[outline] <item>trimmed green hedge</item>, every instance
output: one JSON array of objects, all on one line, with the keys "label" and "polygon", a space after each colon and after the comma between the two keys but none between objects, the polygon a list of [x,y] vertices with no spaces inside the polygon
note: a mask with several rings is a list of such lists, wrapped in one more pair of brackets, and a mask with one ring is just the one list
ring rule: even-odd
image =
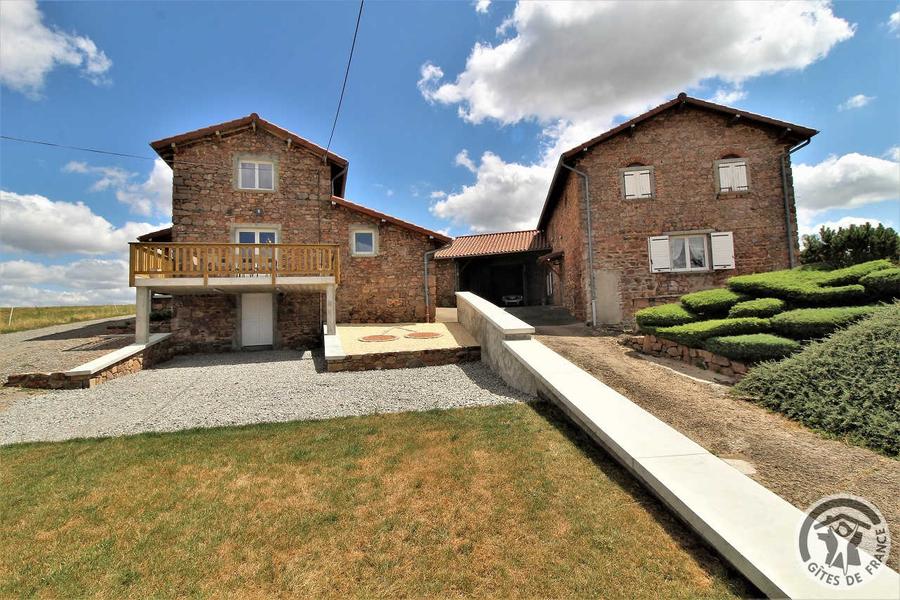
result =
[{"label": "trimmed green hedge", "polygon": [[898,384],[900,375],[900,303],[878,308],[872,316],[835,333],[823,341],[811,343],[800,352],[781,361],[763,363],[753,368],[735,388],[737,392],[804,424],[866,445],[894,457],[900,457],[900,408]]},{"label": "trimmed green hedge", "polygon": [[900,298],[900,268],[892,267],[893,268],[880,270],[870,273],[861,278],[860,282],[870,294],[880,298],[891,299]]},{"label": "trimmed green hedge", "polygon": [[819,285],[828,286],[840,286],[850,284],[860,283],[861,278],[871,273],[886,269],[891,269],[894,265],[888,260],[884,259],[880,259],[830,271],[820,272],[824,275]]},{"label": "trimmed green hedge", "polygon": [[706,316],[725,316],[733,305],[748,298],[742,295],[725,288],[720,288],[696,292],[684,295],[680,299],[681,304],[687,309],[693,312]]},{"label": "trimmed green hedge", "polygon": [[780,334],[796,339],[802,340],[822,337],[873,313],[876,308],[872,306],[852,307],[809,308],[792,310],[778,314],[770,319],[771,328]]},{"label": "trimmed green hedge", "polygon": [[763,318],[770,317],[784,311],[787,305],[783,300],[776,298],[758,298],[737,303],[728,311],[728,316],[733,318],[746,317],[759,317]]},{"label": "trimmed green hedge", "polygon": [[797,342],[783,337],[766,333],[717,337],[707,339],[704,345],[708,351],[733,359],[749,361],[754,361],[783,358],[801,349],[801,345]]},{"label": "trimmed green hedge", "polygon": [[703,321],[668,327],[661,327],[656,330],[656,335],[695,348],[702,347],[703,341],[708,338],[760,332],[765,330],[768,326],[768,320],[753,317],[734,319],[719,319]]},{"label": "trimmed green hedge", "polygon": [[695,321],[698,319],[697,315],[693,314],[677,303],[671,303],[647,308],[640,310],[635,313],[635,319],[640,328],[645,331],[654,331],[656,328],[683,324]]}]

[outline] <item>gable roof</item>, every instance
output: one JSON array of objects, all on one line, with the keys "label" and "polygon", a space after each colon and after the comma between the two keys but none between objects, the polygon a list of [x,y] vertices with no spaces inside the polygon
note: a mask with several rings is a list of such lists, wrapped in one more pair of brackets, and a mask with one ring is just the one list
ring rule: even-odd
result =
[{"label": "gable roof", "polygon": [[760,126],[780,130],[785,138],[794,144],[809,139],[817,134],[818,130],[715,103],[691,97],[682,92],[675,98],[664,103],[562,153],[558,162],[537,226],[543,228],[552,211],[551,201],[560,181],[560,174],[564,169],[561,164],[565,160],[571,159],[593,147],[627,131],[631,130],[639,124],[658,115],[664,111],[682,106],[692,106],[700,109],[719,113],[744,122],[751,122]]},{"label": "gable roof", "polygon": [[435,252],[435,259],[441,259],[496,255],[512,253],[551,250],[542,232],[537,230],[527,230],[525,231],[517,231],[461,236],[456,238],[448,245]]},{"label": "gable roof", "polygon": [[435,239],[442,242],[450,242],[452,238],[444,234],[424,228],[404,220],[398,218],[355,203],[338,196],[332,196],[331,201],[336,204],[366,215],[370,217],[390,222],[398,226]]},{"label": "gable roof", "polygon": [[290,131],[263,119],[256,112],[249,115],[233,120],[209,126],[151,142],[150,145],[162,159],[171,165],[172,158],[178,146],[195,142],[214,135],[249,127],[253,128],[259,127],[278,137],[282,138],[307,149],[319,156],[326,156],[329,161],[340,167],[347,167],[350,161],[329,151],[326,155],[326,149]]}]

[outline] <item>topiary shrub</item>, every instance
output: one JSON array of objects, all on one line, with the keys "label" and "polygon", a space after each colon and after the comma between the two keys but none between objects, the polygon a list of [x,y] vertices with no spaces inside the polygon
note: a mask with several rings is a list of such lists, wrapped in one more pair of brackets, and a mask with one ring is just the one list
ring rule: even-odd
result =
[{"label": "topiary shrub", "polygon": [[840,286],[859,283],[862,277],[877,271],[893,268],[894,265],[889,261],[881,259],[859,264],[831,271],[820,272],[822,277],[818,284],[824,286]]},{"label": "topiary shrub", "polygon": [[709,338],[705,341],[704,346],[708,351],[733,359],[753,362],[762,360],[779,359],[789,355],[801,349],[801,344],[793,340],[767,333],[752,334]]},{"label": "topiary shrub", "polygon": [[733,335],[753,333],[764,331],[768,326],[768,320],[753,317],[734,319],[719,319],[695,322],[677,326],[661,327],[656,330],[656,335],[685,345],[697,348],[702,347],[703,341],[709,338]]},{"label": "topiary shrub", "polygon": [[887,269],[879,270],[868,274],[861,278],[860,282],[870,294],[878,298],[889,299],[900,299],[900,268],[895,267]]},{"label": "topiary shrub", "polygon": [[803,340],[823,337],[864,317],[871,315],[876,308],[872,306],[858,306],[856,307],[842,307],[797,309],[781,313],[772,317],[770,323],[773,330],[780,334],[796,339]]},{"label": "topiary shrub", "polygon": [[848,305],[863,301],[866,296],[865,288],[858,284],[845,285],[838,287],[826,287],[821,285],[828,272],[796,270],[787,270],[767,273],[752,274],[733,277],[728,280],[728,287],[733,291],[757,297],[775,297],[797,304],[807,306]]},{"label": "topiary shrub", "polygon": [[900,405],[898,401],[900,372],[900,303],[877,308],[873,315],[831,335],[827,339],[809,344],[801,351],[779,362],[763,363],[753,368],[735,388],[735,392],[807,425],[866,445],[894,457],[900,456]]},{"label": "topiary shrub", "polygon": [[674,303],[646,308],[635,312],[635,319],[640,329],[647,332],[653,332],[656,328],[661,327],[683,324],[698,320],[698,316],[685,309],[681,304]]},{"label": "topiary shrub", "polygon": [[727,315],[732,318],[749,317],[759,317],[763,318],[770,317],[784,311],[787,305],[783,300],[776,298],[761,298],[757,299],[740,302],[731,307]]},{"label": "topiary shrub", "polygon": [[681,304],[690,311],[706,316],[725,316],[733,305],[741,301],[746,299],[746,297],[726,288],[721,288],[701,291],[684,295],[680,299]]}]

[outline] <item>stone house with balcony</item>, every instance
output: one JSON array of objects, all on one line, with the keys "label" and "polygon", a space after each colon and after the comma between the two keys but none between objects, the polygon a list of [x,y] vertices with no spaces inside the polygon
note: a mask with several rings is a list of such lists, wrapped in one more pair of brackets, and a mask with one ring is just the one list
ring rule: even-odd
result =
[{"label": "stone house with balcony", "polygon": [[[681,95],[561,154],[535,230],[516,247],[495,234],[467,238],[460,250],[477,249],[464,255],[467,262],[504,251],[504,262],[522,264],[522,274],[545,279],[542,286],[524,278],[521,284],[523,298],[532,290],[530,304],[561,305],[581,321],[597,324],[631,323],[635,311],[650,305],[669,302],[686,293],[720,286],[733,275],[794,267],[798,249],[797,228],[790,154],[808,143],[817,130]],[[440,250],[438,257],[454,257],[458,274],[462,266],[469,272],[455,279],[464,291],[468,282],[484,280],[458,259],[462,252]],[[538,246],[528,246],[532,239],[540,241]],[[459,237],[451,246],[461,246]]]},{"label": "stone house with balcony", "polygon": [[153,293],[172,295],[174,347],[179,351],[219,351],[253,347],[307,347],[319,344],[324,326],[333,334],[336,323],[429,321],[434,312],[435,280],[425,274],[424,259],[451,239],[446,236],[343,199],[349,161],[253,114],[242,118],[152,142],[151,146],[173,169],[172,228],[144,235],[130,247],[130,284],[136,288],[137,307],[136,340],[147,340],[150,305]]}]

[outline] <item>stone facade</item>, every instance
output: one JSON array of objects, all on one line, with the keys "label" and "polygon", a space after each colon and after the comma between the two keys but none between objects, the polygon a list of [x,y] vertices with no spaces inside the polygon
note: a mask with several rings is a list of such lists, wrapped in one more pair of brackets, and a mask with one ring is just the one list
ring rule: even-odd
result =
[{"label": "stone facade", "polygon": [[[600,323],[632,322],[634,311],[650,305],[669,302],[682,294],[723,285],[728,277],[740,274],[789,268],[788,241],[797,248],[796,216],[792,190],[789,196],[792,231],[786,232],[781,157],[792,142],[779,137],[779,130],[746,122],[731,123],[729,116],[690,106],[666,110],[638,124],[631,135],[623,133],[595,145],[568,162],[589,174],[593,229],[594,265]],[[564,250],[563,287],[559,302],[580,319],[589,319],[589,281],[586,264],[586,240],[580,232],[586,231],[581,178],[569,173],[559,201],[546,223],[547,235],[555,251]],[[648,236],[710,231],[733,232],[736,269],[687,273],[651,273],[649,267]],[[747,160],[750,183],[748,192],[718,194],[714,177],[714,161],[733,155]],[[637,163],[654,167],[655,198],[623,200],[620,169]],[[790,169],[788,165],[788,190],[792,189]]]},{"label": "stone facade", "polygon": [[623,336],[622,341],[625,345],[646,354],[677,360],[739,380],[747,373],[748,368],[746,364],[705,350],[691,347],[651,335],[636,335],[634,336]]},{"label": "stone facade", "polygon": [[[331,166],[323,164],[322,158],[299,144],[290,145],[263,129],[246,128],[234,133],[226,132],[177,148],[173,162],[173,242],[233,243],[234,226],[271,227],[278,230],[279,243],[331,243],[340,245],[341,279],[336,291],[337,321],[342,322],[408,322],[429,320],[425,305],[423,254],[440,246],[443,242],[420,232],[331,201]],[[206,296],[188,295],[174,299],[173,330],[182,351],[221,351],[235,349],[239,343],[239,299],[233,295]],[[290,292],[277,294],[276,346],[301,347],[320,344],[325,313],[324,292],[298,293]],[[272,161],[275,166],[275,190],[238,190],[236,164],[241,157]],[[350,256],[351,230],[362,227],[376,230],[378,255],[372,257]]]}]

